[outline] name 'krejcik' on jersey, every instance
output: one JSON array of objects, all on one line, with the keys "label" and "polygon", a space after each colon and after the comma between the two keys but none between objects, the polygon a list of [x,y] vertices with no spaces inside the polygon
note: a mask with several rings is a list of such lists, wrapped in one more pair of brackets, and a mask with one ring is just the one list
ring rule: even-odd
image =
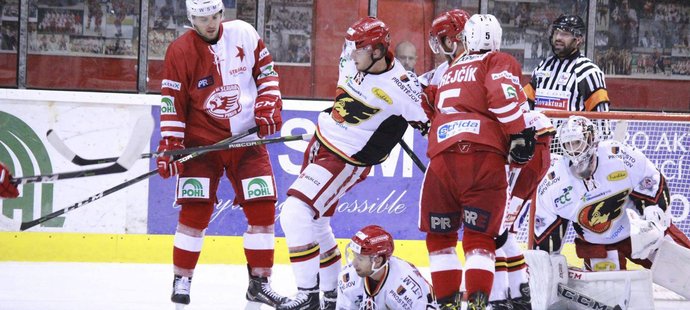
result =
[{"label": "name 'krejcik' on jersey", "polygon": [[427,119],[421,107],[421,87],[414,73],[406,71],[400,62],[389,53],[386,57],[393,61],[387,71],[377,74],[359,72],[354,63],[344,52],[340,57],[339,76],[335,100],[332,108],[327,110],[328,113],[320,113],[315,136],[326,147],[348,163],[359,166],[377,165],[386,159],[393,148],[400,140],[410,122],[426,123]]},{"label": "name 'krejcik' on jersey", "polygon": [[[250,24],[240,20],[226,21],[220,25],[219,38],[215,44],[207,43],[193,30],[188,31],[169,45],[166,53],[165,74],[162,84],[161,131],[162,136],[184,138],[185,134],[203,138],[210,141],[219,141],[228,137],[233,133],[238,134],[256,126],[254,115],[254,106],[257,95],[268,94],[280,97],[278,75],[274,70],[272,57],[256,31]],[[256,139],[257,135],[250,135],[243,140]]]},{"label": "name 'krejcik' on jersey", "polygon": [[[599,143],[596,153],[598,161],[592,178],[582,180],[569,172],[569,161],[564,157],[558,158],[552,165],[538,187],[537,191],[535,225],[535,244],[541,247],[548,242],[550,236],[565,220],[571,221],[578,235],[586,241],[595,244],[612,244],[628,238],[630,234],[630,223],[625,210],[630,207],[642,215],[644,206],[656,204],[663,210],[667,209],[669,198],[665,180],[663,176],[650,160],[645,157],[639,150],[613,140],[606,140]],[[552,248],[541,248],[548,251],[559,251],[563,241],[556,237]]]},{"label": "name 'krejcik' on jersey", "polygon": [[438,112],[433,121],[429,136],[428,156],[431,158],[459,141],[472,142],[490,147],[499,152],[507,154],[509,142],[508,138],[509,134],[520,133],[525,127],[525,120],[520,106],[527,100],[521,86],[519,78],[521,71],[521,65],[510,55],[499,51],[466,55],[455,60],[441,78],[434,102]]},{"label": "name 'krejcik' on jersey", "polygon": [[429,284],[415,267],[409,263],[391,255],[388,265],[384,267],[385,275],[379,283],[371,283],[369,278],[363,278],[359,276],[352,264],[345,266],[338,276],[338,294],[337,305],[338,309],[391,309],[402,310],[431,309],[433,298]]}]

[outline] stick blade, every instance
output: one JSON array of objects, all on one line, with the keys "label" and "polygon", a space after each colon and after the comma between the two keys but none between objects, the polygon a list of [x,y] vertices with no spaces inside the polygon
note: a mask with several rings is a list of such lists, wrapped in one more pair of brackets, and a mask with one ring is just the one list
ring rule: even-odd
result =
[{"label": "stick blade", "polygon": [[59,154],[65,158],[73,162],[77,156],[64,142],[59,136],[53,129],[49,129],[46,134],[46,137],[48,141]]},{"label": "stick blade", "polygon": [[134,165],[135,162],[142,157],[141,150],[147,148],[153,131],[154,125],[153,119],[150,115],[146,115],[139,118],[136,123],[129,142],[121,156],[118,158],[117,163],[118,164],[127,170]]}]

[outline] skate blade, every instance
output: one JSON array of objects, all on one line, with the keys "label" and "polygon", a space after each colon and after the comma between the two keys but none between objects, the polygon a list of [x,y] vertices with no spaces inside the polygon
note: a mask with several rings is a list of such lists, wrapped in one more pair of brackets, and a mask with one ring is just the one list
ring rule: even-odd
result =
[{"label": "skate blade", "polygon": [[175,310],[184,310],[187,305],[183,304],[181,304],[175,303],[175,308],[176,306]]}]

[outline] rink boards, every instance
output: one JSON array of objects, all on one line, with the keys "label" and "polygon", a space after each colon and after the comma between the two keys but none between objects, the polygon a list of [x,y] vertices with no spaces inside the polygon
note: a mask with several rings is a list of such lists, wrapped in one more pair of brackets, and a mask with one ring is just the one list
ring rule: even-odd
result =
[{"label": "rink boards", "polygon": [[[159,95],[132,95],[37,91],[5,90],[0,103],[0,160],[13,163],[15,175],[41,174],[82,169],[58,155],[45,139],[45,131],[53,128],[77,154],[90,158],[117,156],[128,142],[132,126],[138,117],[152,114],[157,120]],[[33,233],[0,233],[0,243],[21,250],[16,255],[3,251],[0,260],[39,260],[51,257],[67,261],[165,261],[170,259],[170,247],[179,209],[174,205],[175,181],[154,177],[82,207],[32,230]],[[375,224],[383,226],[402,242],[396,251],[409,251],[409,256],[419,264],[427,265],[423,234],[417,230],[419,190],[424,176],[400,148],[396,147],[387,161],[373,169],[371,175],[339,201],[332,225],[337,238],[346,239],[364,225]],[[24,186],[20,200],[1,200],[3,220],[29,220],[62,208],[155,168],[155,161],[140,159],[131,170],[122,174]],[[688,226],[690,188],[687,184],[690,165],[685,155],[690,147],[687,127],[661,128],[656,132],[637,132],[634,126],[629,129],[632,141],[646,141],[646,151],[670,153],[660,164],[672,188],[674,221],[686,234],[690,233]],[[218,200],[209,227],[202,261],[227,263],[236,260],[243,261],[243,255],[228,255],[228,251],[240,254],[241,240],[246,224],[242,210],[232,204],[233,192],[228,182],[223,181],[218,192]],[[307,141],[268,145],[278,189],[278,201],[276,215],[280,213],[286,190],[297,176]],[[281,135],[312,133],[318,112],[328,106],[329,102],[286,100],[283,115],[284,124]],[[410,128],[404,138],[426,165],[426,140]],[[21,143],[6,144],[6,124],[22,127]],[[68,255],[71,251],[63,246],[87,247],[96,250],[94,256],[79,258]],[[284,261],[283,230],[276,224],[277,246],[277,262]],[[57,244],[64,250],[46,252],[43,256],[36,247],[29,251],[26,244],[41,245],[49,250]],[[150,151],[155,150],[160,136],[158,126],[151,139]]]}]

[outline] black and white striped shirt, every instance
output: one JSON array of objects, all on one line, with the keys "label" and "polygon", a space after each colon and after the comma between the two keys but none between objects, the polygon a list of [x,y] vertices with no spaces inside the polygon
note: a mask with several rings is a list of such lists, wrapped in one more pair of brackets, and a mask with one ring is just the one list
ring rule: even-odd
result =
[{"label": "black and white striped shirt", "polygon": [[542,61],[533,71],[530,83],[524,87],[531,106],[536,110],[596,111],[609,111],[609,101],[604,74],[597,65],[578,51],[564,59],[560,59],[554,55]]}]

